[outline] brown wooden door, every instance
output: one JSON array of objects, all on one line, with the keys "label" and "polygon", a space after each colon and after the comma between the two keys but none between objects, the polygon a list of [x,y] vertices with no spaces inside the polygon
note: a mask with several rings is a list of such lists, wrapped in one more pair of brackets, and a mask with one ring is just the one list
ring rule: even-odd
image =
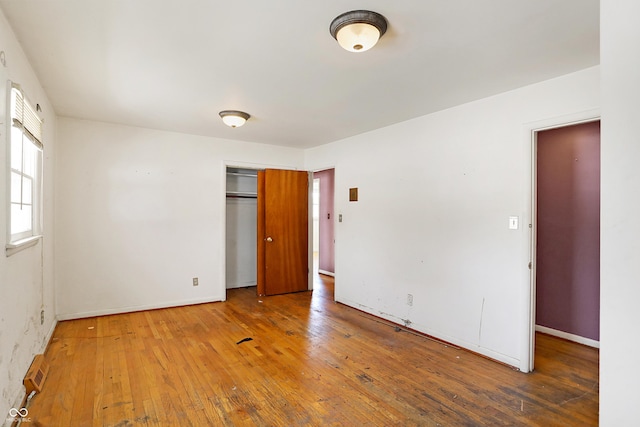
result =
[{"label": "brown wooden door", "polygon": [[258,265],[257,278],[257,291],[259,295],[274,295],[308,290],[308,172],[302,171],[268,169],[258,172],[258,204],[257,261]]}]

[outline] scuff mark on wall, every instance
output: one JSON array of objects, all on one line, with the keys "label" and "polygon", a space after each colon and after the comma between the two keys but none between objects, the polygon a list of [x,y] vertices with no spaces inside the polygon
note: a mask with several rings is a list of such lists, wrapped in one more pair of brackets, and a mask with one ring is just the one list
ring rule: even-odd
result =
[{"label": "scuff mark on wall", "polygon": [[[16,355],[19,349],[20,345],[16,343],[13,348],[12,355],[9,364],[11,366],[13,366],[16,359]],[[8,371],[8,378],[10,382],[13,381],[13,372],[10,368]]]},{"label": "scuff mark on wall", "polygon": [[[403,319],[398,316],[393,315],[393,314],[382,311],[378,311],[379,315],[383,317],[389,319],[389,318],[394,319],[395,322],[400,324],[404,324],[406,321],[406,319]],[[369,309],[371,310],[374,311],[373,309]]]},{"label": "scuff mark on wall", "polygon": [[31,316],[33,317],[30,317],[28,324],[27,322],[27,327],[25,331],[24,330],[24,335],[28,335],[31,330],[31,328],[32,326],[36,328],[37,329],[39,322],[39,321],[35,316]]},{"label": "scuff mark on wall", "polygon": [[16,343],[13,348],[12,352],[11,361],[10,361],[11,363],[14,362],[17,351],[19,349],[19,345],[20,344]]},{"label": "scuff mark on wall", "polygon": [[482,344],[481,343],[482,327],[484,308],[485,303],[485,299],[483,296],[480,314],[479,328],[478,339],[478,345]]}]

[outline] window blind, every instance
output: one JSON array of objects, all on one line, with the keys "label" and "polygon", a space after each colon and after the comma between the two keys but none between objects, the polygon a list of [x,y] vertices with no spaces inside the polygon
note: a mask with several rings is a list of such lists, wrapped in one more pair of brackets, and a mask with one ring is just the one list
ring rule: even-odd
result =
[{"label": "window blind", "polygon": [[35,110],[27,100],[22,92],[19,88],[14,86],[13,89],[14,93],[13,118],[13,122],[14,126],[21,127],[39,149],[43,149],[42,139],[43,140],[42,134],[43,130],[42,121]]}]

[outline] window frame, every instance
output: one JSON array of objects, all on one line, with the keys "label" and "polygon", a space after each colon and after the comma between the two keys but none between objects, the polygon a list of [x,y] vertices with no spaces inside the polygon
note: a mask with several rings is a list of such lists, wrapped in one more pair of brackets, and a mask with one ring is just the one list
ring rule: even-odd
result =
[{"label": "window frame", "polygon": [[[6,123],[7,155],[6,161],[7,173],[7,202],[6,257],[34,245],[42,238],[42,221],[43,215],[42,208],[44,147],[42,135],[43,120],[29,101],[20,87],[15,83],[9,81],[7,99],[7,115],[10,119]],[[31,179],[31,224],[30,229],[13,233],[12,226],[14,220],[12,212],[15,205],[15,194],[12,180],[15,175],[19,175],[20,183],[20,206],[29,205],[23,202],[23,185],[25,179]],[[20,165],[18,170],[12,163],[16,133],[20,139]],[[27,172],[25,160],[25,151],[31,151],[29,158],[32,163],[32,175]],[[32,144],[26,149],[25,144]],[[17,117],[18,110],[22,116]]]}]

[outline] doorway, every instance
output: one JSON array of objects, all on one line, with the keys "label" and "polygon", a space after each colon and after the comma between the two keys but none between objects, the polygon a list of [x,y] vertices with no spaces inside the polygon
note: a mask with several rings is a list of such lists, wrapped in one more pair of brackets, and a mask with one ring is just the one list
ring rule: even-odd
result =
[{"label": "doorway", "polygon": [[530,369],[534,368],[535,333],[540,332],[594,347],[599,347],[599,287],[600,163],[600,119],[536,130],[533,134],[532,268],[531,358]]},{"label": "doorway", "polygon": [[314,275],[321,274],[329,276],[335,276],[335,222],[334,213],[335,173],[335,169],[326,169],[315,171],[313,175],[313,244]]},{"label": "doorway", "polygon": [[312,265],[308,243],[312,234],[307,225],[311,213],[307,206],[311,195],[308,181],[309,173],[305,171],[246,167],[226,165],[225,248],[225,290],[256,286],[258,295],[272,295],[311,289],[313,281],[309,269]]},{"label": "doorway", "polygon": [[[274,172],[285,173],[290,170],[269,169],[269,165],[259,165],[249,164],[245,165],[228,163],[224,165],[226,198],[224,215],[225,219],[224,266],[223,282],[226,290],[235,288],[254,287],[260,288],[260,277],[265,278],[264,268],[260,268],[260,254],[267,255],[283,243],[282,234],[277,239],[277,244],[272,235],[262,239],[258,239],[259,229],[260,202],[259,193],[260,186],[258,176],[269,170],[272,177]],[[268,204],[261,205],[271,212],[274,204],[279,199],[292,210],[298,210],[300,204],[292,203],[293,187],[276,183],[278,198],[271,191]],[[304,269],[307,280],[306,290],[313,289],[313,274],[308,273],[313,266],[311,243],[314,234],[310,224],[307,233],[295,240],[299,242],[308,241],[308,258],[304,262]],[[312,213],[306,206],[311,206],[312,196],[310,183],[305,183],[304,187],[306,196],[299,196],[304,199],[305,212],[311,225]],[[288,223],[277,230],[269,230],[288,235],[292,233],[291,224]],[[287,256],[270,256],[285,263],[279,266],[289,268],[291,257]],[[288,218],[290,212],[264,216],[264,210],[262,218]],[[268,237],[272,237],[269,251],[260,250],[259,244],[266,242]],[[283,270],[274,265],[272,271]],[[263,261],[268,260],[264,256]]]}]

